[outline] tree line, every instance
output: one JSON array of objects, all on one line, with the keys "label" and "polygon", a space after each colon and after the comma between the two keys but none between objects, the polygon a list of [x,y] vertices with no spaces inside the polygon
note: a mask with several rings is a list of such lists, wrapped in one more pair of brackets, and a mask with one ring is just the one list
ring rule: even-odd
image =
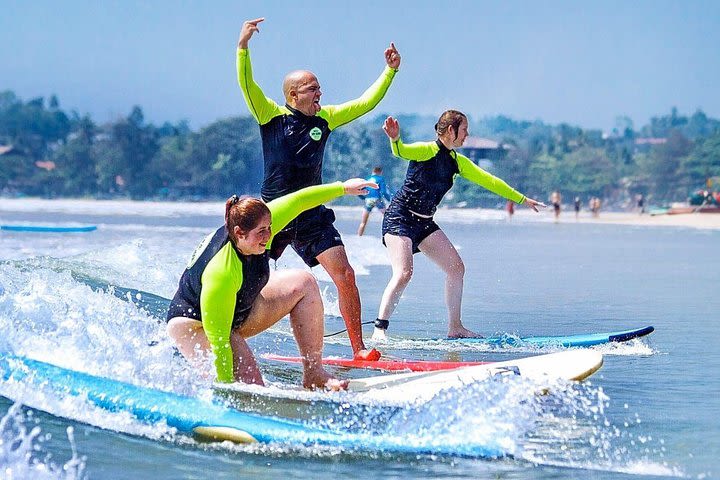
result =
[{"label": "tree line", "polygon": [[[232,194],[258,194],[263,170],[260,135],[256,122],[248,115],[224,118],[194,132],[185,121],[157,126],[145,121],[142,108],[135,105],[127,116],[100,125],[87,115],[63,111],[56,96],[23,101],[11,91],[0,92],[0,196],[22,196],[158,199],[223,199]],[[690,192],[705,187],[708,178],[720,175],[720,122],[699,110],[690,116],[680,115],[674,107],[669,114],[652,118],[649,124],[636,130],[628,117],[617,117],[615,129],[608,134],[565,124],[550,125],[540,121],[523,121],[501,116],[470,120],[471,135],[495,140],[501,147],[477,157],[477,152],[463,151],[483,167],[534,198],[545,199],[552,190],[560,190],[567,199],[577,196],[582,198],[601,197],[607,205],[623,206],[639,193],[656,205],[685,200]],[[368,176],[373,166],[382,165],[389,185],[398,189],[404,177],[406,163],[391,156],[388,140],[380,128],[385,113],[339,128],[329,139],[324,162],[324,181],[332,181],[354,176]],[[458,180],[444,203],[451,206],[499,206],[503,200],[463,180]],[[416,115],[400,115],[401,131],[405,142],[433,139],[435,118]]]}]

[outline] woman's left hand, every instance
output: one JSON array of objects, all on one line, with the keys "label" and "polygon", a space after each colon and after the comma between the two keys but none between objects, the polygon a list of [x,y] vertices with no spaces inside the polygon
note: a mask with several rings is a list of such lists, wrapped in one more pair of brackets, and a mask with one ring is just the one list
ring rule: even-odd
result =
[{"label": "woman's left hand", "polygon": [[547,205],[543,203],[528,197],[526,197],[524,202],[523,203],[536,212],[539,212],[538,207],[545,208],[547,207]]},{"label": "woman's left hand", "polygon": [[367,188],[378,189],[378,185],[374,182],[361,178],[353,178],[346,180],[343,184],[344,190],[346,195],[366,195],[368,192]]}]

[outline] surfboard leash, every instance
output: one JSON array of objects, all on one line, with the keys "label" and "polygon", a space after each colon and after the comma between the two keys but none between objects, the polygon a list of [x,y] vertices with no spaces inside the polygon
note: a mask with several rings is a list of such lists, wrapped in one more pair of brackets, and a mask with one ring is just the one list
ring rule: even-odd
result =
[{"label": "surfboard leash", "polygon": [[[325,336],[324,337],[324,338],[334,336],[343,333],[347,331],[347,328],[344,329],[333,333],[323,335]],[[374,324],[374,320],[369,321],[361,322],[361,326],[363,325],[370,324]]]}]

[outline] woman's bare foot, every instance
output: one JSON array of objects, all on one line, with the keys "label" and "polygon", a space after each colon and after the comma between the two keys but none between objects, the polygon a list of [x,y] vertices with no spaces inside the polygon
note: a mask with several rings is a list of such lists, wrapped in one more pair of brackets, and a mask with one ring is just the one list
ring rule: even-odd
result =
[{"label": "woman's bare foot", "polygon": [[332,391],[340,391],[347,390],[349,384],[349,380],[343,380],[332,378],[324,386],[325,390]]},{"label": "woman's bare foot", "polygon": [[321,368],[309,372],[306,370],[303,375],[303,387],[309,389],[324,389],[334,391],[346,390],[349,382],[346,380],[341,380],[334,377]]},{"label": "woman's bare foot", "polygon": [[447,337],[450,338],[483,338],[483,336],[465,328],[466,327],[460,326],[461,327],[449,329]]},{"label": "woman's bare foot", "polygon": [[375,327],[374,330],[372,337],[371,337],[373,341],[380,342],[387,342],[388,338],[386,334],[386,330]]}]

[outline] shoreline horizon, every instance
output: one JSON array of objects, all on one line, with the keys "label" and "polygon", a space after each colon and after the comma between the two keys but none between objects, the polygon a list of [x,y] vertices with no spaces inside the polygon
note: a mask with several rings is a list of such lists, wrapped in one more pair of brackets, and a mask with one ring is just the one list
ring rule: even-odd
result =
[{"label": "shoreline horizon", "polygon": [[[648,213],[641,214],[636,211],[602,211],[595,217],[586,209],[576,218],[574,211],[568,209],[563,211],[556,223],[551,208],[537,214],[521,206],[516,209],[512,219],[508,219],[507,213],[504,209],[472,208],[440,208],[435,217],[441,221],[458,221],[464,223],[479,221],[511,221],[568,224],[609,224],[635,226],[674,227],[682,227],[709,230],[720,230],[720,213],[704,213],[666,214],[652,215]],[[12,214],[47,212],[80,215],[84,214],[95,217],[101,214],[128,216],[178,216],[190,214],[201,215],[222,215],[224,210],[224,201],[197,202],[181,201],[72,199],[46,199],[34,197],[2,198],[0,205],[0,222],[3,213]],[[351,220],[356,214],[359,219],[363,206],[338,206],[330,207],[340,214],[342,220]],[[164,213],[159,215],[158,210]]]}]

